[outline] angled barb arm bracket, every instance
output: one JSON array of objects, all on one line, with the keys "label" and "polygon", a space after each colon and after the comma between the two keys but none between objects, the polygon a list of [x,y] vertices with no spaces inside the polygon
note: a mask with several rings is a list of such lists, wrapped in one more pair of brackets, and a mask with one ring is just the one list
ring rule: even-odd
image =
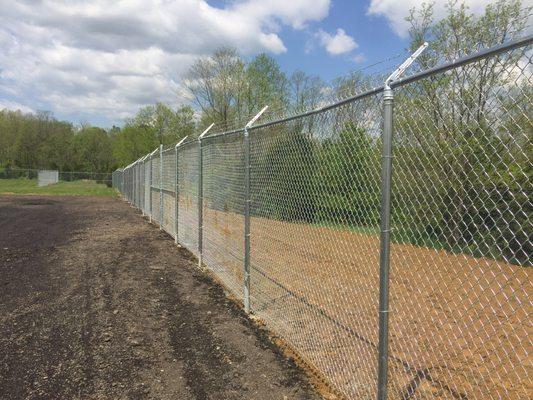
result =
[{"label": "angled barb arm bracket", "polygon": [[182,138],[175,146],[175,148],[177,148],[186,140],[188,136],[186,136]]},{"label": "angled barb arm bracket", "polygon": [[428,42],[424,42],[412,55],[408,58],[388,77],[385,82],[385,90],[390,90],[390,84],[394,81],[400,78],[400,77],[412,64],[422,53],[428,46]]},{"label": "angled barb arm bracket", "polygon": [[245,129],[252,127],[252,126],[263,113],[268,109],[268,105],[266,106],[265,106],[246,124]]},{"label": "angled barb arm bracket", "polygon": [[198,140],[201,140],[210,130],[214,125],[214,123],[213,123],[207,128],[199,135]]}]

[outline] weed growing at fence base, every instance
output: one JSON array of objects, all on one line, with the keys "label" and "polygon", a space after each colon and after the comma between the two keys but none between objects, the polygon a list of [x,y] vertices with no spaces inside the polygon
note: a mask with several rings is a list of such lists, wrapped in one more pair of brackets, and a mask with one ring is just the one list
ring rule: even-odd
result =
[{"label": "weed growing at fence base", "polygon": [[95,196],[117,196],[116,190],[108,187],[104,184],[97,183],[89,180],[81,180],[69,182],[61,182],[51,185],[38,188],[36,179],[25,179],[0,179],[0,194],[29,194],[52,195]]}]

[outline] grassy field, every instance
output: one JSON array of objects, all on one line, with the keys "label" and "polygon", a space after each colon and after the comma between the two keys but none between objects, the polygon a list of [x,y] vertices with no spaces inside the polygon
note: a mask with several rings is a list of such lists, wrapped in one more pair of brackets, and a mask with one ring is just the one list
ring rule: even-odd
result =
[{"label": "grassy field", "polygon": [[36,179],[28,179],[22,178],[20,179],[0,179],[0,194],[28,194],[51,195],[94,196],[117,196],[115,189],[107,187],[105,184],[96,183],[95,181],[85,180],[81,180],[69,182],[61,182],[51,185],[38,188]]}]

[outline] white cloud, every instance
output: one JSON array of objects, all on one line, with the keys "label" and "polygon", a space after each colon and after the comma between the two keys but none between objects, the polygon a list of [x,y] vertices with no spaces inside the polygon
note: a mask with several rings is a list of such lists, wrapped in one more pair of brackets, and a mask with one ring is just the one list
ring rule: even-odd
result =
[{"label": "white cloud", "polygon": [[16,111],[18,110],[24,113],[28,113],[33,112],[35,111],[29,107],[26,106],[17,102],[10,101],[6,99],[0,99],[0,110],[5,109]]},{"label": "white cloud", "polygon": [[[419,0],[371,0],[367,13],[369,15],[381,16],[386,18],[394,32],[400,37],[404,37],[408,34],[409,25],[405,18],[409,15],[409,11],[413,8],[418,8],[423,3]],[[464,0],[464,4],[468,6],[470,11],[475,14],[482,14],[486,6],[494,2],[494,0]],[[447,13],[446,6],[450,0],[433,0],[434,6],[434,15],[437,20],[443,18]],[[522,0],[522,7],[533,5],[533,0]]]},{"label": "white cloud", "polygon": [[322,30],[317,31],[317,36],[321,45],[327,50],[327,52],[333,55],[338,55],[348,53],[358,47],[358,45],[352,37],[346,34],[346,33],[342,28],[337,29],[335,36],[329,33]]},{"label": "white cloud", "polygon": [[180,83],[180,77],[198,56],[203,56],[224,45],[234,46],[246,55],[264,51],[276,54],[288,51],[279,34],[282,28],[303,29],[310,22],[323,20],[328,14],[331,0],[242,0],[231,2],[224,8],[213,7],[204,0],[97,0],[89,2],[78,0],[44,0],[39,2],[0,0],[0,98],[15,99],[36,109],[46,109],[72,116],[83,114],[85,119],[103,115],[107,120],[116,122],[124,116],[132,115],[140,106],[162,100],[174,104],[188,100]]},{"label": "white cloud", "polygon": [[356,63],[362,63],[367,61],[367,57],[362,53],[360,53],[355,55],[350,59]]}]

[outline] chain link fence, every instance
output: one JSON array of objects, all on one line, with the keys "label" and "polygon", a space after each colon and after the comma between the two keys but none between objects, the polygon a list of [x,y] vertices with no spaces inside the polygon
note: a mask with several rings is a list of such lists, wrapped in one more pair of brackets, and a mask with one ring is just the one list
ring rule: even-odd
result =
[{"label": "chain link fence", "polygon": [[230,132],[212,134],[165,149],[159,149],[113,175],[113,183],[125,197],[191,251],[254,314],[327,380],[340,397],[355,399],[531,399],[531,302],[532,206],[530,198],[532,186],[532,40],[529,36],[404,78],[304,114],[258,124]]}]

